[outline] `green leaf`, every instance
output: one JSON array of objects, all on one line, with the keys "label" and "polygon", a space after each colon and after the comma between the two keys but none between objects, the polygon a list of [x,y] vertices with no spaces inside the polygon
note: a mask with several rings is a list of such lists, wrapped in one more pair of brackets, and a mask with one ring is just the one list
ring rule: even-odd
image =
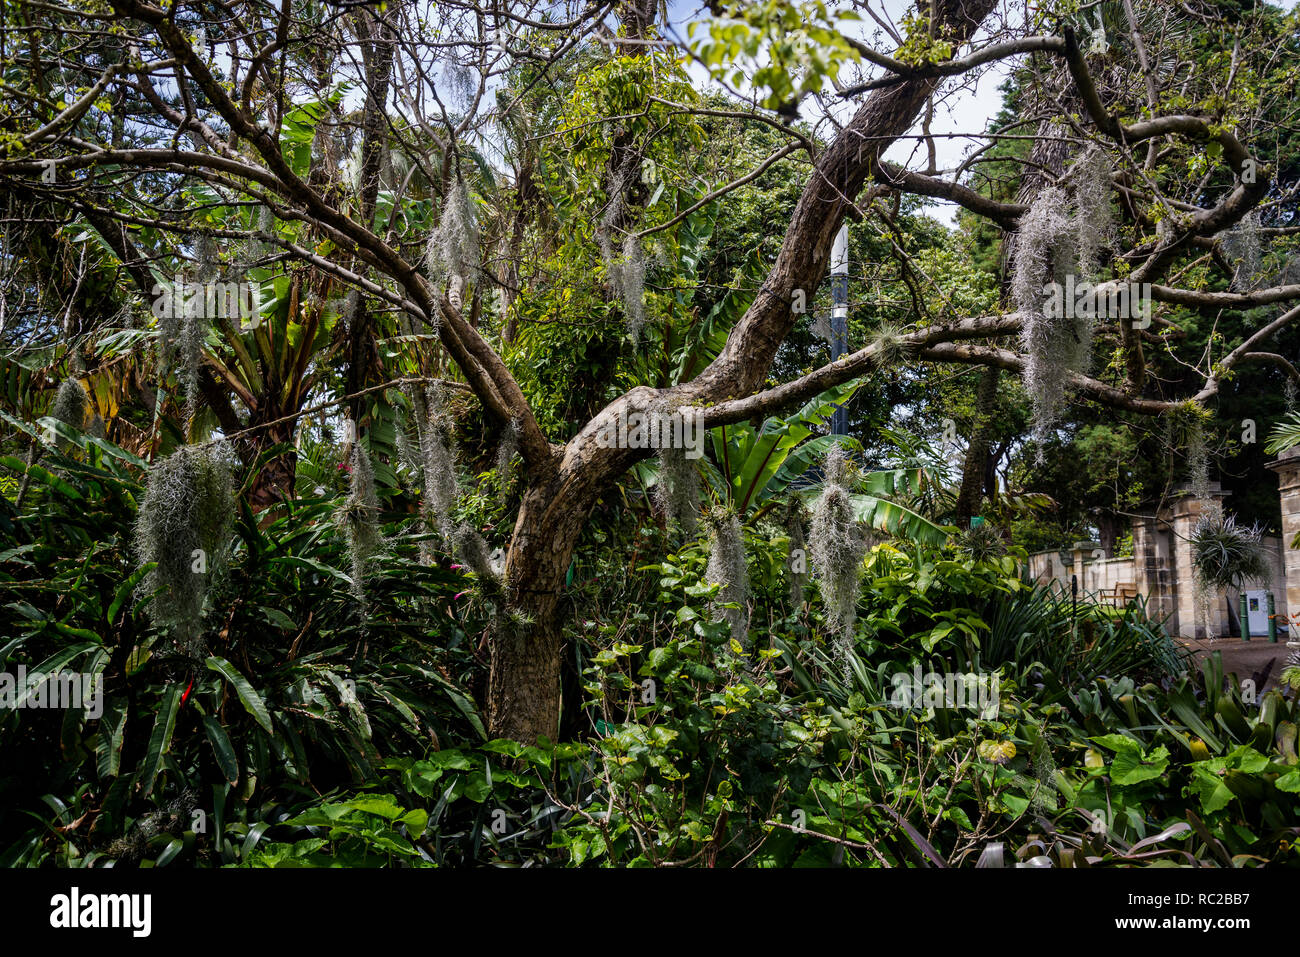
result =
[{"label": "green leaf", "polygon": [[21,689],[20,694],[13,707],[21,708],[30,695],[47,681],[49,677],[58,673],[69,663],[86,652],[101,647],[97,644],[91,643],[83,643],[57,652],[33,668],[29,669],[28,674],[29,682],[32,675],[39,673],[44,677],[42,681],[29,684],[26,689]]},{"label": "green leaf", "polygon": [[262,698],[246,679],[225,659],[211,655],[206,662],[207,667],[226,678],[234,686],[241,701],[247,711],[268,734],[273,734],[269,712]]},{"label": "green leaf", "polygon": [[214,717],[205,715],[203,721],[205,731],[212,745],[217,764],[228,782],[232,785],[237,784],[239,777],[239,769],[235,753],[226,731]]},{"label": "green leaf", "polygon": [[100,742],[97,751],[97,768],[101,778],[115,777],[119,774],[126,714],[126,709],[115,703],[106,707],[99,723]]},{"label": "green leaf", "polygon": [[169,751],[182,689],[179,683],[172,683],[164,693],[160,709],[147,748],[140,774],[141,795],[147,797],[151,792],[164,754]]},{"label": "green leaf", "polygon": [[135,588],[148,572],[156,563],[148,563],[137,570],[118,587],[113,600],[108,609],[107,619],[110,624],[116,620],[118,613],[129,598]]}]

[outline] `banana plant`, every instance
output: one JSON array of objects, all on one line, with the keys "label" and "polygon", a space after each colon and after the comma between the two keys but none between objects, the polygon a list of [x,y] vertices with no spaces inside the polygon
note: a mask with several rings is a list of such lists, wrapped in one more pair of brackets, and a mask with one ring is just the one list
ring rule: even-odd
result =
[{"label": "banana plant", "polygon": [[[715,493],[742,513],[756,519],[780,503],[790,491],[803,500],[814,500],[821,491],[820,485],[807,482],[805,477],[835,442],[860,452],[860,444],[849,436],[815,435],[814,430],[825,425],[837,408],[850,399],[863,380],[855,380],[821,394],[791,416],[766,419],[758,429],[746,424],[719,427],[712,432],[713,460],[703,466]],[[859,477],[849,497],[857,520],[873,528],[929,544],[943,544],[950,532],[898,501],[920,497],[936,484],[936,477],[924,466],[870,471]]]}]

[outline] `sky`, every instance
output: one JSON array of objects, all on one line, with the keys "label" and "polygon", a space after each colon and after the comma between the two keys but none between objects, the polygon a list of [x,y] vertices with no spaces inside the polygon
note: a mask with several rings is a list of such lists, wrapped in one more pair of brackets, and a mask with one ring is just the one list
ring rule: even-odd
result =
[{"label": "sky", "polygon": [[[936,160],[940,171],[951,171],[959,165],[973,141],[967,137],[942,135],[981,133],[1001,107],[1002,99],[999,87],[1014,68],[1015,60],[994,63],[977,77],[956,81],[949,81],[942,89],[949,94],[937,105],[930,132],[935,136]],[[924,144],[915,138],[898,140],[885,154],[885,158],[913,169],[924,169],[928,161]],[[687,23],[693,19],[707,19],[711,15],[695,0],[673,0],[669,5],[669,18],[677,35],[685,41]],[[880,37],[876,25],[865,18],[857,29],[847,31],[885,53],[892,53],[892,40]],[[876,12],[897,28],[905,13],[915,5],[908,0],[886,0],[872,5]],[[953,225],[959,208],[952,203],[933,202],[926,204],[930,214],[947,225]],[[857,101],[845,103],[837,113],[837,119],[844,120],[861,104]],[[814,120],[820,107],[813,102],[805,107],[801,118]],[[710,82],[703,68],[693,64],[690,71],[702,84]],[[1022,4],[1004,5],[1010,20]],[[920,133],[919,122],[912,133]]]},{"label": "sky", "polygon": [[[999,88],[1015,67],[1019,57],[994,63],[977,77],[950,81],[942,88],[948,95],[937,105],[931,128],[935,141],[937,166],[940,171],[951,171],[958,166],[974,142],[970,137],[941,135],[981,133],[1001,108],[1002,96]],[[885,158],[917,170],[926,168],[927,160],[925,146],[916,139],[900,139],[885,154]],[[685,24],[693,19],[707,19],[711,14],[696,0],[669,0],[669,18],[681,38],[685,39]],[[914,7],[914,0],[885,0],[871,4],[877,13],[897,26],[908,9]],[[927,204],[929,214],[947,225],[954,225],[959,208],[956,204],[934,201]],[[1002,1],[999,9],[1009,23],[1024,22],[1024,0]],[[888,38],[873,42],[869,33],[877,27],[869,20],[865,20],[856,36],[884,53],[892,52]],[[1295,8],[1300,0],[1272,0],[1273,5],[1289,11]],[[693,65],[692,72],[703,83],[710,82],[703,68]],[[845,104],[844,113],[850,113],[855,104]],[[806,110],[803,119],[815,118]],[[919,122],[911,132],[920,133]]]}]

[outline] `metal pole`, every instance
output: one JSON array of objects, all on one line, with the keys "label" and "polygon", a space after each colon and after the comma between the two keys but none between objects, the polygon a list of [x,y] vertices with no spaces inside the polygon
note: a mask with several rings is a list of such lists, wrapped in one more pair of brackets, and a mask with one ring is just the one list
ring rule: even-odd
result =
[{"label": "metal pole", "polygon": [[[832,335],[831,350],[831,361],[838,359],[848,351],[847,319],[848,315],[848,227],[846,222],[837,233],[833,244],[830,269],[831,277],[832,307],[830,325]],[[848,434],[848,410],[841,405],[832,416],[832,433],[841,435]]]},{"label": "metal pole", "polygon": [[1273,592],[1267,591],[1266,598],[1268,619],[1268,638],[1271,643],[1277,643],[1278,639],[1275,609],[1275,598]]},{"label": "metal pole", "polygon": [[1244,592],[1239,595],[1239,614],[1241,639],[1249,641],[1251,636],[1248,613],[1248,599],[1246,593]]}]

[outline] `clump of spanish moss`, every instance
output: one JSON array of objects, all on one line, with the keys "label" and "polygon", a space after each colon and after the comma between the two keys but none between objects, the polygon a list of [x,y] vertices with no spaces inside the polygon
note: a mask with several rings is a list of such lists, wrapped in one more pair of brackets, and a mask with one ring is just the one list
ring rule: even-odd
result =
[{"label": "clump of spanish moss", "polygon": [[644,301],[646,268],[646,260],[639,241],[635,235],[629,233],[625,239],[620,258],[609,263],[608,270],[609,279],[622,303],[627,332],[635,345],[638,340],[645,321],[645,305]]},{"label": "clump of spanish moss", "polygon": [[457,176],[445,197],[438,225],[429,237],[426,254],[429,278],[436,288],[446,281],[463,290],[463,283],[477,274],[479,236],[473,204],[464,180]]},{"label": "clump of spanish moss", "polygon": [[347,294],[340,309],[340,316],[346,333],[351,336],[352,324],[362,307],[362,299],[359,291],[354,289]]},{"label": "clump of spanish moss", "polygon": [[697,528],[699,511],[699,488],[698,473],[694,464],[686,455],[687,449],[665,445],[659,452],[659,480],[655,489],[655,502],[669,520],[677,522],[688,536],[693,536]]},{"label": "clump of spanish moss", "polygon": [[1260,284],[1261,272],[1262,245],[1258,211],[1253,209],[1240,220],[1237,226],[1228,232],[1221,241],[1222,248],[1229,258],[1237,260],[1231,287],[1234,291],[1247,292]]},{"label": "clump of spanish moss", "polygon": [[513,465],[517,455],[520,430],[520,421],[518,417],[513,417],[503,430],[495,459],[495,470],[499,488],[499,503],[504,506],[508,499],[513,486]]},{"label": "clump of spanish moss", "polygon": [[91,401],[88,392],[77,378],[68,378],[61,383],[50,411],[50,416],[67,425],[80,431],[85,429],[91,414]]},{"label": "clump of spanish moss", "polygon": [[455,60],[447,62],[446,71],[448,82],[458,102],[467,108],[472,104],[477,87],[475,76],[467,66]]},{"label": "clump of spanish moss", "polygon": [[449,420],[434,402],[430,402],[430,416],[422,434],[424,465],[424,503],[427,520],[445,536],[450,538],[452,526],[452,513],[459,494],[455,453]]},{"label": "clump of spanish moss", "polygon": [[186,317],[186,310],[180,307],[179,298],[173,288],[171,302],[172,308],[162,310],[162,314],[157,318],[157,361],[159,378],[165,378],[174,368],[174,357]]},{"label": "clump of spanish moss", "polygon": [[828,450],[824,464],[824,488],[813,506],[808,539],[810,552],[829,627],[836,639],[835,657],[847,668],[860,588],[862,561],[871,543],[855,519],[848,486],[846,457],[843,447],[836,443]]},{"label": "clump of spanish moss", "polygon": [[597,233],[601,256],[608,268],[612,265],[614,258],[614,249],[611,237],[619,227],[627,212],[626,191],[639,168],[630,155],[628,161],[610,177],[608,192],[610,199],[602,215]]},{"label": "clump of spanish moss", "polygon": [[1027,357],[1024,369],[1024,381],[1033,406],[1033,438],[1041,444],[1045,441],[1063,406],[1068,372],[1083,368],[1090,353],[1093,323],[1091,318],[1082,315],[1068,316],[1070,310],[1049,308],[1043,286],[1050,281],[1062,281],[1070,258],[1062,254],[1061,239],[1071,233],[1064,192],[1055,187],[1048,187],[1041,191],[1020,221],[1016,236],[1011,291],[1012,300],[1022,319],[1021,345]]},{"label": "clump of spanish moss", "polygon": [[141,597],[153,595],[147,611],[156,624],[169,630],[178,645],[199,657],[203,607],[211,578],[220,569],[235,508],[228,447],[224,443],[204,446],[182,446],[165,459],[153,463],[147,476],[145,496],[138,511],[134,542],[136,555],[141,564],[155,564],[139,583]]},{"label": "clump of spanish moss", "polygon": [[1032,763],[1036,783],[1031,802],[1034,807],[1041,810],[1056,810],[1057,801],[1056,766],[1049,747],[1045,739],[1041,735],[1032,750]]},{"label": "clump of spanish moss", "polygon": [[178,373],[185,398],[185,420],[188,429],[193,429],[193,421],[200,409],[201,395],[199,381],[203,347],[208,331],[207,322],[199,308],[189,308],[181,324],[177,346],[180,364]]},{"label": "clump of spanish moss", "polygon": [[364,609],[366,600],[364,584],[370,561],[382,542],[379,526],[380,508],[375,487],[373,467],[369,457],[359,440],[352,444],[351,459],[350,491],[341,508],[341,517],[347,542],[350,561],[353,595]]},{"label": "clump of spanish moss", "polygon": [[487,543],[475,529],[466,523],[462,523],[453,530],[451,535],[453,551],[457,558],[470,568],[479,578],[486,582],[494,582],[500,578],[504,570],[501,561],[495,561]]},{"label": "clump of spanish moss", "polygon": [[[749,618],[749,590],[748,573],[741,524],[735,510],[729,507],[714,507],[705,514],[704,522],[708,531],[710,548],[705,580],[722,586],[713,607],[714,620],[729,622],[732,639],[744,645],[747,638]],[[721,607],[727,604],[736,604],[735,608]]]},{"label": "clump of spanish moss", "polygon": [[1110,201],[1112,165],[1109,156],[1101,149],[1094,147],[1086,151],[1073,165],[1069,173],[1074,189],[1074,233],[1076,245],[1076,259],[1079,276],[1084,279],[1096,278],[1098,270],[1098,256],[1103,244],[1109,239],[1112,228],[1112,211]]},{"label": "clump of spanish moss", "polygon": [[1203,420],[1197,415],[1189,423],[1187,431],[1189,482],[1189,489],[1193,498],[1199,502],[1210,503],[1209,453]]}]

